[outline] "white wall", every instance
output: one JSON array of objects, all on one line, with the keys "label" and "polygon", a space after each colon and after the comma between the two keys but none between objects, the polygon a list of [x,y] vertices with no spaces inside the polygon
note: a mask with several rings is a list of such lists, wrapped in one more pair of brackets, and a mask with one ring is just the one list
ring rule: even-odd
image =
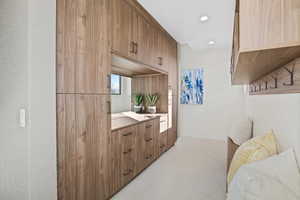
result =
[{"label": "white wall", "polygon": [[56,40],[56,1],[50,0],[29,0],[28,8],[29,18],[28,30],[29,36],[29,81],[30,123],[30,164],[29,168],[30,186],[30,200],[53,200],[57,199],[57,195],[56,154],[56,85],[55,70],[56,66],[55,59],[56,50],[55,46]]},{"label": "white wall", "polygon": [[121,95],[111,95],[112,107],[112,113],[115,113],[129,111],[131,110],[131,78],[126,77],[122,77],[121,80],[122,81]]},{"label": "white wall", "polygon": [[230,75],[230,49],[208,49],[204,51],[194,51],[186,45],[184,45],[179,47],[179,70],[200,67],[204,68],[204,105],[180,105],[180,100],[179,103],[178,127],[180,136],[190,136],[200,138],[219,139],[224,140],[229,133],[232,123],[237,119],[245,116],[245,100],[242,86],[231,86]]},{"label": "white wall", "polygon": [[273,129],[276,135],[282,150],[286,150],[286,149],[291,147],[295,149],[297,153],[298,161],[300,161],[300,94],[285,94],[283,95],[269,95],[249,96],[247,99],[247,108],[249,116],[254,120],[254,135],[261,135],[272,129]]},{"label": "white wall", "polygon": [[[1,95],[0,102],[0,199],[7,200],[56,200],[56,162],[55,93],[55,1],[49,0],[40,1],[36,0],[0,0],[0,91]],[[27,128],[20,128],[18,125],[18,112],[20,108],[26,108],[28,115]]]},{"label": "white wall", "polygon": [[27,49],[28,45],[27,34],[28,29],[27,24],[28,20],[27,7],[27,0],[1,0],[0,3],[0,95],[1,93],[0,102],[0,199],[7,200],[28,200],[29,188],[28,182],[29,156],[28,129],[18,127],[18,109],[23,108],[28,109],[28,82]]}]

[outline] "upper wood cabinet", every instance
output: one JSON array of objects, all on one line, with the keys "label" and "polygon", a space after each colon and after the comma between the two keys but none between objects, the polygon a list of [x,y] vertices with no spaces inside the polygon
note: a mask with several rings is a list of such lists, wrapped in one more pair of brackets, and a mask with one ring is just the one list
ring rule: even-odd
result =
[{"label": "upper wood cabinet", "polygon": [[112,18],[111,16],[112,24],[112,49],[114,52],[126,57],[132,58],[136,59],[136,46],[138,27],[138,17],[134,9],[123,0],[111,0],[111,8]]},{"label": "upper wood cabinet", "polygon": [[110,20],[109,7],[109,0],[93,0],[89,1],[85,0],[58,0],[57,3],[57,93],[80,93],[103,94],[110,94],[110,81],[109,77],[111,70],[110,37],[109,24]]},{"label": "upper wood cabinet", "polygon": [[300,56],[300,0],[237,0],[233,45],[232,64],[231,70],[232,74],[232,80],[233,84],[248,84],[279,67],[283,66],[296,58]]},{"label": "upper wood cabinet", "polygon": [[127,0],[111,0],[112,26],[112,51],[116,54],[149,66],[157,69],[164,72],[168,72],[168,50],[173,47],[174,40],[169,36],[154,25],[150,20],[145,18],[144,15],[140,14],[138,10],[134,8],[129,4]]}]

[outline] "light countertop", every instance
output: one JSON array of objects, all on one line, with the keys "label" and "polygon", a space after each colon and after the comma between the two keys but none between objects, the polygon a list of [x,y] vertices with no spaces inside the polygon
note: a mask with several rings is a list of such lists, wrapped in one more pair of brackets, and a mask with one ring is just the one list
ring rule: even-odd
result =
[{"label": "light countertop", "polygon": [[[161,125],[167,121],[163,118],[167,118],[167,114],[165,113],[159,113],[153,114],[143,113],[127,112],[123,112],[121,113],[114,113],[111,115],[112,123],[111,122],[112,127],[112,131],[116,131],[116,130],[124,128],[130,126],[135,125],[139,123],[148,121],[158,117],[165,120],[161,120]],[[162,126],[161,128],[161,133],[162,131]]]}]

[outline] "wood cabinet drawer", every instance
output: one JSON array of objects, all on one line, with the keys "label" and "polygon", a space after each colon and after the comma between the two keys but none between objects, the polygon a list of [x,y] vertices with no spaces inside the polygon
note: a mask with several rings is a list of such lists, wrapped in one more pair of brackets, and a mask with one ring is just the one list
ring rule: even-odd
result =
[{"label": "wood cabinet drawer", "polygon": [[121,182],[122,186],[123,186],[133,179],[136,174],[137,170],[136,169],[136,165],[137,159],[136,154],[136,150],[132,149],[133,150],[123,153],[125,152],[122,152],[121,159]]},{"label": "wood cabinet drawer", "polygon": [[122,149],[122,153],[129,151],[131,150],[129,149],[134,149],[134,147],[136,143],[136,133],[137,131],[136,126],[134,126],[120,130],[119,135],[121,141]]},{"label": "wood cabinet drawer", "polygon": [[167,139],[168,141],[168,132],[166,131],[162,133],[160,133],[159,138],[159,152],[160,154],[164,153],[167,149],[168,144]]},{"label": "wood cabinet drawer", "polygon": [[145,127],[144,138],[146,142],[150,140],[153,140],[154,136],[154,123],[152,119],[151,121],[145,122]]}]

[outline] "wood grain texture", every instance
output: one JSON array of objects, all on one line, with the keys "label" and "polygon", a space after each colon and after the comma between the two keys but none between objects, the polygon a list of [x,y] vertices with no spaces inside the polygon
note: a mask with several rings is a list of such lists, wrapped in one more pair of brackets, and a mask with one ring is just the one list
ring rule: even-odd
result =
[{"label": "wood grain texture", "polygon": [[112,28],[112,50],[120,55],[127,57],[129,57],[135,59],[136,57],[134,48],[134,42],[136,42],[137,33],[134,33],[134,31],[137,31],[137,22],[133,21],[138,19],[134,15],[134,10],[123,0],[111,0],[111,10],[112,16],[111,21],[112,19],[111,26],[112,24],[111,30]]},{"label": "wood grain texture", "polygon": [[57,48],[56,52],[57,62],[56,66],[57,88],[57,93],[75,93],[75,70],[77,63],[77,34],[78,30],[77,28],[78,4],[78,0],[57,0],[57,37],[56,48]]},{"label": "wood grain texture", "polygon": [[77,18],[78,35],[77,46],[78,49],[76,71],[76,92],[79,93],[105,94],[109,94],[110,91],[108,87],[108,75],[110,74],[111,68],[110,40],[109,28],[110,24],[109,9],[109,0],[76,0],[79,1],[79,12]]},{"label": "wood grain texture", "polygon": [[169,107],[169,126],[167,140],[168,148],[170,148],[176,143],[177,139],[177,121],[178,103],[178,96],[171,96],[170,94],[169,99],[169,103],[168,101]]},{"label": "wood grain texture", "polygon": [[76,122],[75,121],[75,95],[69,94],[62,94],[57,96],[57,145],[58,155],[57,153],[58,161],[58,200],[77,200],[76,190],[78,182],[77,181],[77,157],[78,159],[77,150],[77,145],[78,137],[77,133],[75,129]]},{"label": "wood grain texture", "polygon": [[232,84],[248,84],[279,67],[284,65],[290,62],[294,59],[300,57],[300,37],[298,33],[300,32],[300,2],[297,0],[266,0],[262,1],[258,0],[238,0],[239,9],[235,10],[237,12],[235,21],[234,40],[232,56]]},{"label": "wood grain texture", "polygon": [[77,199],[83,199],[96,200],[106,199],[108,193],[107,178],[107,142],[110,131],[110,123],[111,121],[108,114],[109,111],[108,106],[109,98],[108,96],[92,95],[76,95],[76,131],[79,138],[77,142],[78,147],[77,178]]},{"label": "wood grain texture", "polygon": [[111,70],[110,45],[110,38],[111,36],[109,28],[110,17],[109,12],[109,0],[58,0],[57,3],[57,93],[87,93],[108,94],[109,92],[107,75],[108,76]]},{"label": "wood grain texture", "polygon": [[167,138],[168,140],[168,131],[166,131],[164,132],[159,134],[159,153],[160,155],[164,153],[167,149],[168,145],[167,141],[168,142]]},{"label": "wood grain texture", "polygon": [[166,75],[155,75],[153,76],[136,76],[132,78],[132,95],[139,94],[159,94],[160,96],[156,106],[157,106],[157,112],[168,112],[168,76]]},{"label": "wood grain texture", "polygon": [[[296,93],[300,93],[300,59],[296,59],[288,64],[276,70],[257,80],[251,83],[249,87],[249,91],[250,95],[272,94],[277,94]],[[294,71],[293,80],[293,85],[288,85],[291,84],[292,79],[290,71]]]},{"label": "wood grain texture", "polygon": [[240,53],[238,56],[238,60],[236,65],[235,70],[232,75],[232,84],[248,84],[254,81],[276,69],[287,64],[296,58],[300,57],[300,46],[295,47],[291,47],[275,49],[270,49],[261,51],[257,51],[244,53]]}]

